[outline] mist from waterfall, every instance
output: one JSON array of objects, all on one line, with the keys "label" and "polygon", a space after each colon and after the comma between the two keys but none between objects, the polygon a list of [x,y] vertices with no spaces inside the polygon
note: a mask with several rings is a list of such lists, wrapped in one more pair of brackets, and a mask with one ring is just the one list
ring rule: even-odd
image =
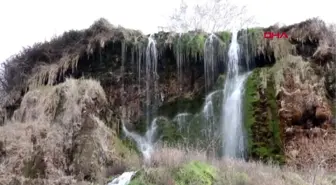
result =
[{"label": "mist from waterfall", "polygon": [[222,115],[221,122],[222,120],[223,151],[223,155],[227,157],[243,157],[245,148],[244,143],[243,121],[242,118],[243,114],[242,103],[242,97],[244,90],[244,83],[248,76],[248,73],[240,74],[239,63],[239,56],[240,50],[239,45],[237,41],[237,32],[232,32],[232,40],[229,48],[228,55],[228,59],[226,76],[224,88],[224,96],[222,108]]}]

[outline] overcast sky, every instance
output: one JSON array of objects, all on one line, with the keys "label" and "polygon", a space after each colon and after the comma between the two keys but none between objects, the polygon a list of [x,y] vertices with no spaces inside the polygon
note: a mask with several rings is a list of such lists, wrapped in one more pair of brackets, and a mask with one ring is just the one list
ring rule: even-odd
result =
[{"label": "overcast sky", "polygon": [[[12,55],[19,52],[24,46],[31,45],[36,42],[48,40],[54,35],[58,35],[69,29],[81,29],[89,27],[97,18],[103,17],[107,19],[110,23],[128,28],[138,29],[146,33],[156,32],[159,26],[164,26],[167,21],[167,15],[171,14],[175,8],[179,7],[180,0],[81,0],[59,0],[55,1],[47,0],[4,0],[0,2],[0,21],[1,25],[0,34],[0,63]],[[335,7],[332,0],[264,0],[234,0],[240,5],[245,4],[249,10],[249,14],[254,15],[258,23],[262,26],[268,26],[278,22],[289,24],[302,21],[312,17],[319,17],[327,22],[336,22],[335,11]],[[188,3],[198,1],[196,0],[184,0]]]}]

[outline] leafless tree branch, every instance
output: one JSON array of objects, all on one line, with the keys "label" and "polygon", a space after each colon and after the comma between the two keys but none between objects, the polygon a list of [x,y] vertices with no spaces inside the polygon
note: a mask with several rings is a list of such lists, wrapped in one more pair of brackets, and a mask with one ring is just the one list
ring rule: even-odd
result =
[{"label": "leafless tree branch", "polygon": [[235,26],[242,27],[246,26],[249,24],[253,23],[253,17],[247,15],[247,8],[244,6],[240,7],[233,4],[228,0],[210,0],[202,4],[198,4],[194,6],[189,6],[186,2],[182,0],[179,9],[176,9],[174,13],[169,17],[170,21],[169,27],[171,31],[185,32],[193,30],[200,30],[210,32],[215,32],[223,30],[231,29]]}]

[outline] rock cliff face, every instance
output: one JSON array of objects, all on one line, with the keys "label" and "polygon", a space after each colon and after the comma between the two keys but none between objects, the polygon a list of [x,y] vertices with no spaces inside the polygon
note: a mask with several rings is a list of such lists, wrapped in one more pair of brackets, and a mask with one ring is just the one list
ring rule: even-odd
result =
[{"label": "rock cliff face", "polygon": [[[246,103],[246,122],[250,127],[250,149],[251,155],[255,155],[268,158],[269,157],[275,158],[288,163],[294,163],[298,166],[302,167],[302,165],[315,162],[312,156],[315,156],[316,160],[328,160],[330,165],[335,169],[335,155],[329,150],[335,150],[331,144],[335,137],[335,133],[332,110],[335,105],[333,102],[335,98],[335,91],[334,87],[335,83],[335,36],[333,32],[327,28],[323,22],[313,19],[294,25],[281,28],[271,27],[262,30],[282,33],[285,32],[290,37],[287,39],[279,39],[267,40],[263,43],[257,43],[257,47],[253,47],[254,39],[249,40],[250,44],[247,48],[256,48],[257,57],[253,58],[257,66],[261,66],[260,62],[270,67],[262,67],[254,72],[250,77],[247,84]],[[254,34],[259,30],[246,30]],[[280,156],[283,151],[286,155],[286,159]],[[322,142],[324,146],[324,150],[320,148]],[[316,153],[320,153],[319,157],[316,157]],[[259,59],[261,55],[263,59]]]},{"label": "rock cliff face", "polygon": [[104,116],[103,112],[106,109],[107,101],[104,91],[98,82],[91,80],[67,80],[67,81],[52,87],[46,87],[30,90],[23,98],[20,107],[14,112],[12,121],[8,123],[0,128],[1,138],[1,155],[0,162],[5,165],[5,168],[0,170],[0,184],[72,184],[73,176],[78,182],[85,181],[93,181],[101,184],[106,183],[106,179],[111,175],[109,169],[125,164],[123,151],[118,142],[118,138],[116,132],[107,127],[102,120]]},{"label": "rock cliff face", "polygon": [[[22,97],[27,91],[41,85],[54,85],[64,81],[66,77],[81,78],[79,77],[99,79],[106,93],[111,109],[106,113],[110,116],[108,125],[115,126],[119,124],[121,117],[121,106],[126,105],[126,116],[132,123],[136,123],[144,113],[144,108],[146,104],[146,82],[153,84],[146,77],[146,57],[147,37],[136,31],[114,27],[102,18],[88,29],[83,31],[70,31],[50,42],[38,44],[31,48],[27,48],[23,53],[12,58],[5,65],[5,79],[3,85],[8,95],[5,101],[5,107],[8,119],[19,105]],[[174,33],[163,33],[154,34],[158,51],[158,62],[157,67],[158,87],[153,95],[157,96],[159,106],[179,100],[187,102],[205,94],[203,50],[206,33],[189,33],[182,37]],[[216,80],[220,72],[224,70],[223,61],[215,66],[212,79],[208,87]],[[225,32],[217,34],[224,39],[222,44],[229,44],[229,34]],[[180,66],[177,63],[177,53],[179,53]],[[201,102],[192,106],[200,106]]]},{"label": "rock cliff face", "polygon": [[[218,53],[218,62],[214,63],[203,62],[206,55],[204,48],[205,42],[210,34],[199,32],[190,32],[185,34],[169,33],[162,32],[152,35],[156,43],[157,53],[157,73],[153,71],[148,60],[153,57],[148,54],[148,37],[137,31],[113,27],[106,20],[100,19],[87,30],[66,32],[64,35],[49,42],[37,44],[8,60],[4,66],[4,77],[2,84],[6,97],[3,103],[4,114],[5,119],[10,119],[17,116],[16,111],[22,103],[22,97],[30,91],[41,86],[52,86],[64,82],[67,77],[78,78],[93,78],[99,80],[106,94],[108,108],[102,110],[104,122],[115,131],[119,132],[122,118],[130,122],[129,129],[143,130],[147,101],[146,93],[151,90],[151,100],[156,100],[158,109],[157,114],[172,117],[180,112],[186,112],[197,113],[204,102],[205,94],[216,87],[214,86],[220,74],[224,73],[227,49],[231,39],[231,34],[227,32],[214,33],[219,43],[215,48]],[[335,58],[335,42],[333,33],[319,20],[314,19],[297,24],[285,27],[254,28],[240,31],[237,37],[242,48],[241,62],[243,66],[254,70],[247,82],[245,97],[245,123],[248,134],[250,157],[267,160],[271,158],[282,163],[287,162],[304,160],[304,155],[297,145],[303,137],[303,133],[313,128],[318,128],[327,133],[325,142],[330,142],[335,133],[332,127],[332,109],[335,96],[335,75],[336,69]],[[263,38],[263,31],[286,32],[289,38],[268,40]],[[326,155],[330,161],[335,160],[330,151]],[[288,154],[297,153],[294,158]]]}]

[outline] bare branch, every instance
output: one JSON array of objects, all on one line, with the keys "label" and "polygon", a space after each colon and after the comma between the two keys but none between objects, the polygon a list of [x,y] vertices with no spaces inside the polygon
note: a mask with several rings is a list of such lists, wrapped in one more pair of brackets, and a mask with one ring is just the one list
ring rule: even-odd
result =
[{"label": "bare branch", "polygon": [[198,4],[194,6],[190,7],[182,0],[179,9],[175,10],[174,14],[170,18],[170,25],[171,31],[185,32],[193,30],[200,30],[210,32],[217,32],[217,31],[230,29],[234,26],[242,27],[252,23],[253,17],[247,16],[246,13],[247,11],[245,6],[239,7],[229,2],[229,0],[210,0],[203,4]]}]

